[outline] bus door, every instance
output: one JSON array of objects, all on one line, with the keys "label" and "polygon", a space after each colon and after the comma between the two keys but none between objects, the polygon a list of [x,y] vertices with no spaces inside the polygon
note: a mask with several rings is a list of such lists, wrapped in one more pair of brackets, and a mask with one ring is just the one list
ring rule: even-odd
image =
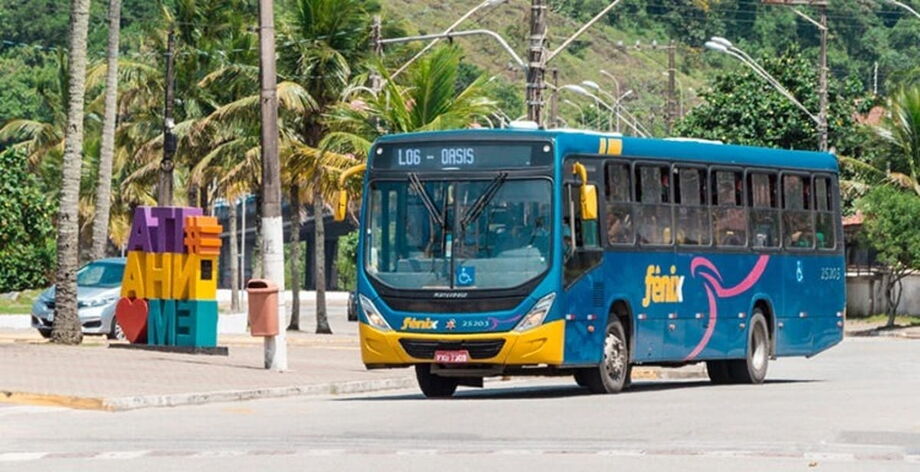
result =
[{"label": "bus door", "polygon": [[[667,357],[674,360],[683,359],[695,351],[710,326],[711,322],[708,312],[708,296],[699,279],[694,279],[690,273],[691,261],[700,254],[700,249],[711,246],[710,214],[707,170],[704,166],[686,165],[678,165],[673,168],[671,181],[673,185],[674,203],[674,232],[677,249],[673,273],[666,274],[674,295],[678,300],[669,312],[665,328],[665,348]],[[700,352],[695,352],[694,357],[698,356]]]},{"label": "bus door", "polygon": [[815,248],[814,214],[812,210],[813,202],[810,177],[804,174],[782,173],[783,206],[783,243],[788,252],[784,258],[783,277],[784,305],[780,320],[783,324],[777,348],[784,354],[806,354],[811,352],[813,340],[811,318],[816,313],[809,313],[809,295],[816,283],[809,270],[814,258],[809,256]]},{"label": "bus door", "polygon": [[638,162],[634,167],[636,229],[639,251],[635,258],[641,284],[639,298],[633,306],[636,313],[636,334],[634,359],[640,361],[667,360],[671,355],[668,346],[680,343],[685,332],[678,327],[676,317],[681,297],[672,281],[676,276],[674,244],[674,226],[672,180],[670,166],[666,164]]},{"label": "bus door", "polygon": [[597,363],[600,359],[603,341],[603,326],[592,333],[587,329],[589,325],[596,325],[596,319],[606,319],[605,290],[602,270],[594,270],[602,262],[603,250],[599,244],[598,211],[596,184],[598,162],[582,159],[566,159],[564,169],[562,226],[563,286],[565,291],[566,317],[567,315],[564,358],[566,363]]}]

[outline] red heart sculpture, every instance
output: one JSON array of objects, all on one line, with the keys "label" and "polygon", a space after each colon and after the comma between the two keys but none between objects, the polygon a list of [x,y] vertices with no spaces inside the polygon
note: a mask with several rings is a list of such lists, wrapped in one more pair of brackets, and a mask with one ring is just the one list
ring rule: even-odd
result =
[{"label": "red heart sculpture", "polygon": [[121,327],[127,339],[132,343],[145,343],[147,339],[147,335],[148,305],[146,299],[121,298],[117,303],[115,310],[115,317],[117,322]]}]

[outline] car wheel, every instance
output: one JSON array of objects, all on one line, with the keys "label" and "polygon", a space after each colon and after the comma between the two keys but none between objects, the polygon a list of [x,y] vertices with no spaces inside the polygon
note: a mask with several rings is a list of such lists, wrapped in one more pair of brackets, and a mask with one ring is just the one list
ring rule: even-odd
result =
[{"label": "car wheel", "polygon": [[106,335],[109,340],[125,340],[126,338],[124,333],[122,329],[115,319],[113,317],[112,323],[112,327],[109,333]]},{"label": "car wheel", "polygon": [[50,339],[53,332],[49,329],[38,329],[39,334],[45,339]]},{"label": "car wheel", "polygon": [[431,364],[417,364],[415,367],[417,380],[422,393],[429,398],[442,398],[451,397],[456,391],[458,384],[457,379],[439,376],[435,374],[431,373]]},{"label": "car wheel", "polygon": [[608,323],[605,335],[603,358],[597,367],[581,369],[576,373],[576,382],[582,383],[593,393],[618,393],[627,387],[630,383],[631,368],[629,361],[628,342],[622,325],[618,319],[612,316]]}]

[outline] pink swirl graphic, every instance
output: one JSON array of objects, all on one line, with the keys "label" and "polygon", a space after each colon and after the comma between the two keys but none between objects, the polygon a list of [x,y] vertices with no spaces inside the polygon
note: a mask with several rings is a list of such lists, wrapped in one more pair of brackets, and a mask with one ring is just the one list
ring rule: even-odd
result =
[{"label": "pink swirl graphic", "polygon": [[698,344],[683,361],[689,361],[698,356],[707,345],[711,338],[717,322],[717,299],[734,297],[748,291],[763,275],[770,257],[762,254],[758,259],[751,271],[739,284],[729,288],[722,287],[722,277],[719,271],[713,263],[704,257],[697,257],[692,260],[690,265],[691,273],[695,278],[698,268],[706,268],[713,273],[701,272],[698,274],[705,280],[704,287],[707,293],[709,305],[709,322],[706,330]]}]

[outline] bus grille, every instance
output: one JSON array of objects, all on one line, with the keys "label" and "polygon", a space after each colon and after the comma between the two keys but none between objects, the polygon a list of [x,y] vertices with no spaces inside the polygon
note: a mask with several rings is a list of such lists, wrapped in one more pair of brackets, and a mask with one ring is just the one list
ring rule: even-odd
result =
[{"label": "bus grille", "polygon": [[501,339],[495,340],[470,341],[452,342],[419,340],[402,338],[400,343],[407,353],[414,358],[423,359],[433,359],[436,350],[467,350],[472,359],[484,359],[491,358],[497,355],[504,346],[505,340]]}]

